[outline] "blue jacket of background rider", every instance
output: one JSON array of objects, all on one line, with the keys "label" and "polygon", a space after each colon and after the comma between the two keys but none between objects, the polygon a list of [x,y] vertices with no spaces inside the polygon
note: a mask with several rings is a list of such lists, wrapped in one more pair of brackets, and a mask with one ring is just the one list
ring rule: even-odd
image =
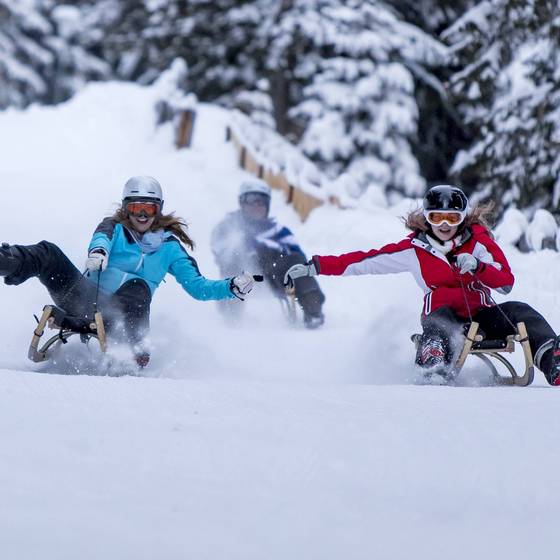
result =
[{"label": "blue jacket of background rider", "polygon": [[[140,279],[145,281],[153,294],[168,272],[173,275],[186,292],[197,300],[211,300],[230,299],[234,297],[230,288],[231,279],[219,280],[209,280],[202,275],[194,258],[188,254],[181,242],[170,232],[164,230],[152,231],[141,234],[131,231],[111,218],[106,218],[98,226],[91,240],[88,251],[95,249],[103,249],[109,257],[107,267],[100,275],[100,289],[107,293],[115,293],[127,280]],[[96,275],[91,275],[90,281],[97,282]]]},{"label": "blue jacket of background rider", "polygon": [[228,214],[213,230],[211,238],[211,247],[216,260],[222,268],[234,270],[243,270],[253,266],[253,261],[260,249],[275,251],[282,254],[300,253],[304,254],[290,229],[277,223],[272,217],[261,220],[252,220],[245,218],[241,210],[237,210]]}]

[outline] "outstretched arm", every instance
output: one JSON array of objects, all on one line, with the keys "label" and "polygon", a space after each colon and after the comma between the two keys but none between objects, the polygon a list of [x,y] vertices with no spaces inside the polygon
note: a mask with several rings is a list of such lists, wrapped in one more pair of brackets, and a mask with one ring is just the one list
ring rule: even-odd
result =
[{"label": "outstretched arm", "polygon": [[379,249],[373,249],[366,252],[362,251],[351,252],[337,256],[321,256],[315,255],[312,260],[318,274],[327,275],[351,275],[396,273],[410,270],[413,263],[417,261],[414,250],[408,238],[398,243],[388,244]]},{"label": "outstretched arm", "polygon": [[418,267],[418,261],[413,247],[408,238],[398,243],[386,245],[379,249],[373,249],[366,252],[360,251],[347,253],[337,256],[323,256],[315,255],[307,265],[295,265],[288,270],[285,277],[286,284],[301,276],[313,276],[318,274],[329,275],[350,275],[373,274],[384,274],[411,271]]},{"label": "outstretched arm", "polygon": [[170,266],[169,271],[176,279],[186,292],[194,298],[200,300],[214,300],[231,299],[235,297],[231,288],[231,283],[232,279],[216,280],[211,280],[206,278],[202,275],[194,258],[189,255],[182,247],[178,246],[178,253],[177,257]]}]

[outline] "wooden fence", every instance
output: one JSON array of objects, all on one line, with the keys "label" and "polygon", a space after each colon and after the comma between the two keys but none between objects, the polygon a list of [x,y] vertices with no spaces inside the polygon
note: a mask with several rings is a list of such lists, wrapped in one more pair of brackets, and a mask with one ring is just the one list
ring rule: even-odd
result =
[{"label": "wooden fence", "polygon": [[155,106],[157,126],[172,120],[174,131],[174,142],[177,149],[188,148],[191,146],[196,116],[196,110],[189,108],[178,108],[168,101],[164,100],[160,100]]},{"label": "wooden fence", "polygon": [[[306,220],[312,210],[326,202],[305,192],[289,182],[285,174],[281,171],[276,172],[263,166],[257,160],[251,152],[239,139],[235,134],[231,127],[227,127],[226,132],[226,140],[231,141],[238,154],[238,162],[240,167],[265,181],[270,187],[284,192],[285,199],[288,204],[291,204],[299,215],[302,221]],[[329,201],[338,205],[338,201],[334,198]]]},{"label": "wooden fence", "polygon": [[175,128],[175,144],[178,149],[184,148],[188,148],[191,146],[196,116],[196,112],[192,109],[184,109],[179,111]]}]

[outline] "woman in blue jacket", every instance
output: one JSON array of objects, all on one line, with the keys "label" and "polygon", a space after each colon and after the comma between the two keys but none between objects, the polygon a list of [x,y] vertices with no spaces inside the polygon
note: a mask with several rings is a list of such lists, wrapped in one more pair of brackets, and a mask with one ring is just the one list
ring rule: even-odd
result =
[{"label": "woman in blue jacket", "polygon": [[248,274],[222,280],[210,280],[202,276],[195,261],[184,248],[193,249],[194,245],[186,230],[186,223],[172,214],[162,214],[163,198],[160,183],[152,177],[138,176],[128,180],[124,188],[121,206],[113,216],[102,221],[97,228],[90,243],[85,273],[81,273],[55,244],[45,241],[29,246],[3,244],[0,250],[0,274],[8,285],[18,285],[32,277],[37,277],[46,288],[57,306],[63,309],[68,316],[66,320],[67,325],[91,322],[96,305],[103,314],[109,335],[127,342],[132,346],[136,361],[141,368],[148,364],[150,356],[142,342],[148,331],[151,300],[154,292],[167,273],[171,273],[191,296],[200,300],[219,300],[245,296],[253,288],[253,277]]}]

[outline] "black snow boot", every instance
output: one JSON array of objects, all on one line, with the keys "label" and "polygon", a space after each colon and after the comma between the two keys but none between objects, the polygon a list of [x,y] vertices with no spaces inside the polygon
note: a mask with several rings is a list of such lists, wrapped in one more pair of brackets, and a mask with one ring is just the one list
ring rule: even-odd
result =
[{"label": "black snow boot", "polygon": [[0,276],[7,276],[12,274],[16,272],[19,268],[21,264],[21,260],[18,256],[13,247],[6,243],[2,243],[0,247]]},{"label": "black snow boot", "polygon": [[451,353],[446,340],[438,336],[428,336],[425,334],[421,336],[418,346],[415,363],[420,367],[424,375],[428,378],[435,374],[444,378],[450,380],[454,377],[453,370],[451,363]]},{"label": "black snow boot", "polygon": [[304,324],[307,329],[316,329],[323,325],[324,321],[324,316],[322,312],[322,306],[325,299],[324,296],[320,290],[313,290],[300,295],[298,299],[304,313]]},{"label": "black snow boot", "polygon": [[151,357],[149,352],[145,350],[136,350],[134,354],[134,359],[137,365],[140,369],[143,369],[148,366]]}]

